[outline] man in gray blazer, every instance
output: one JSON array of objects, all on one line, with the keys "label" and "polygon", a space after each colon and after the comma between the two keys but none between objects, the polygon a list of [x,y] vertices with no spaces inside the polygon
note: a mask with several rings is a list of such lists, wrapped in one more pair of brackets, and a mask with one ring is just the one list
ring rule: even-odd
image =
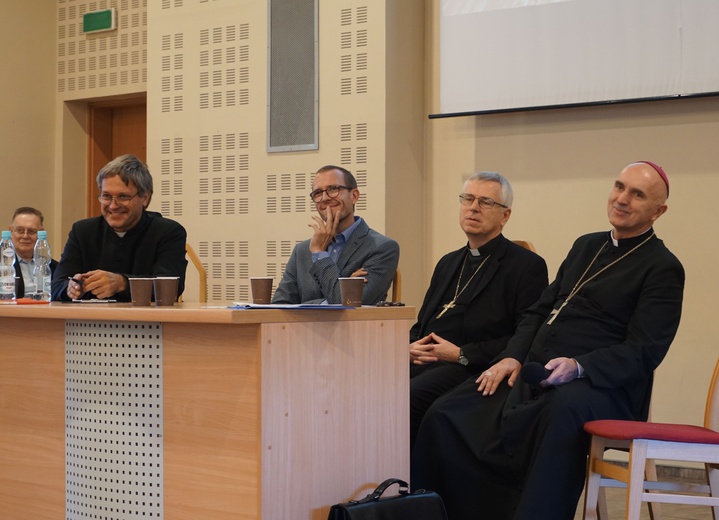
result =
[{"label": "man in gray blazer", "polygon": [[363,219],[354,215],[355,205],[360,195],[355,178],[348,170],[337,166],[329,165],[319,169],[314,178],[310,197],[316,206],[319,216],[313,216],[313,222],[308,225],[313,228],[313,236],[295,247],[273,298],[273,303],[322,303],[337,304],[341,303],[339,277],[361,276],[366,279],[363,294],[363,304],[371,305],[385,299],[398,264],[399,256],[399,246],[396,242],[371,229]]}]

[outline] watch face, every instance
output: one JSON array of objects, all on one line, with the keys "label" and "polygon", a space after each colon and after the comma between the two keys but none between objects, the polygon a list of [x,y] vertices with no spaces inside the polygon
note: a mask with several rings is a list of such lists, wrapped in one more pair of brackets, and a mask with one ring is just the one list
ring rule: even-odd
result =
[{"label": "watch face", "polygon": [[464,366],[467,366],[468,364],[468,360],[465,356],[461,355],[458,359],[458,363]]}]

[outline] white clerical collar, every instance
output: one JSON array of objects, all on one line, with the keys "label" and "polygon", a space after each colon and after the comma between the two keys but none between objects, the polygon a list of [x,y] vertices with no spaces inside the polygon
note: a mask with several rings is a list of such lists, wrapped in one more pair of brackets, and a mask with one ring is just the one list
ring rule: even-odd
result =
[{"label": "white clerical collar", "polygon": [[[619,247],[619,240],[614,237],[614,230],[613,228],[610,232],[610,237],[612,241],[613,246],[615,247]],[[641,236],[653,230],[652,229],[651,226],[649,229],[637,236]],[[635,238],[635,237],[631,237],[631,238]]]},{"label": "white clerical collar", "polygon": [[480,257],[481,255],[479,249],[473,249],[469,248],[469,253],[470,251],[471,256],[476,257]]}]

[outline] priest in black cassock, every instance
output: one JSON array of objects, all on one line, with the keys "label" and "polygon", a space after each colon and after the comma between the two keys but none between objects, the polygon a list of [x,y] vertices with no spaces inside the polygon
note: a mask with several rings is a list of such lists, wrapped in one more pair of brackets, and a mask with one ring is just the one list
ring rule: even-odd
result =
[{"label": "priest in black cassock", "polygon": [[[667,353],[680,321],[684,282],[684,267],[655,234],[653,224],[665,211],[670,186],[665,172],[654,163],[643,161],[628,165],[616,179],[608,201],[608,215],[612,230],[583,236],[576,241],[558,271],[557,278],[527,312],[514,335],[493,366],[436,401],[422,422],[411,460],[411,487],[436,490],[444,499],[450,520],[572,520],[583,486],[589,437],[583,430],[583,423],[597,419],[646,420],[654,371]],[[528,384],[518,377],[524,362],[540,362],[548,371],[547,377],[538,384]]]},{"label": "priest in black cassock", "polygon": [[478,172],[468,178],[459,197],[459,224],[468,240],[465,246],[442,257],[436,266],[415,324],[410,331],[411,378],[410,383],[410,429],[412,445],[425,412],[435,399],[488,367],[493,359],[503,350],[514,333],[524,311],[537,300],[548,283],[547,263],[537,254],[513,243],[502,235],[502,229],[510,217],[514,191],[506,178],[496,172]]}]

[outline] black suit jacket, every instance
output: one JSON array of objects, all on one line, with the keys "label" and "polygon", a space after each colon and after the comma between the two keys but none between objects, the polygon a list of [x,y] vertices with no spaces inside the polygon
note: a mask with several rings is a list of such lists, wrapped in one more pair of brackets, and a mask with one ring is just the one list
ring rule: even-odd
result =
[{"label": "black suit jacket", "polygon": [[[127,231],[124,237],[119,237],[108,225],[103,217],[94,217],[76,222],[72,227],[58,266],[52,279],[52,300],[68,301],[67,291],[68,277],[98,269],[130,276],[150,277],[155,276],[179,276],[178,295],[183,293],[187,261],[185,257],[186,231],[179,223],[163,217],[158,213],[145,211],[137,225]],[[112,296],[119,301],[130,301],[129,283],[127,289]],[[83,298],[95,297],[90,293],[86,293]]]},{"label": "black suit jacket", "polygon": [[[484,267],[486,271],[475,288],[463,319],[463,330],[467,343],[459,345],[470,362],[470,367],[479,366],[485,367],[504,348],[515,331],[523,312],[537,300],[548,283],[548,273],[546,263],[540,256],[514,243],[500,235],[499,243]],[[444,256],[437,264],[418,316],[418,320],[410,331],[410,343],[434,331],[428,329],[429,323],[454,277],[465,258],[468,249],[464,247]]]},{"label": "black suit jacket", "polygon": [[[19,278],[18,284],[16,290],[16,297],[21,298],[25,297],[25,284],[20,265],[20,261],[16,254],[15,271],[16,275],[15,276]],[[59,263],[53,259],[50,264],[51,272],[54,274],[56,268]]]}]

